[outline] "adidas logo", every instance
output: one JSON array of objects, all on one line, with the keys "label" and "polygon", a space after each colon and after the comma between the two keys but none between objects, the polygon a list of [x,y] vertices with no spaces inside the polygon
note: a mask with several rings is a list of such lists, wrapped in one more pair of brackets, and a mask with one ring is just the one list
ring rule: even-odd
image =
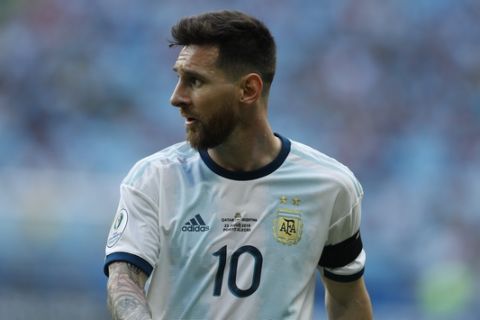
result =
[{"label": "adidas logo", "polygon": [[201,214],[197,214],[191,219],[185,223],[181,230],[185,232],[205,232],[209,230],[209,226],[206,225],[206,224],[200,215]]}]

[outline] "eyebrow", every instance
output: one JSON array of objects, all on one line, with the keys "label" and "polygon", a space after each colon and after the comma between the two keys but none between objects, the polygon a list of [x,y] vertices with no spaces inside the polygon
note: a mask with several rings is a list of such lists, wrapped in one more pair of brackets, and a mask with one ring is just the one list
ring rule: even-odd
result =
[{"label": "eyebrow", "polygon": [[[193,70],[182,68],[182,73],[187,76],[190,77],[194,77],[202,79],[206,79],[205,75],[203,75],[203,74]],[[179,69],[175,66],[172,68],[174,72],[179,73]]]}]

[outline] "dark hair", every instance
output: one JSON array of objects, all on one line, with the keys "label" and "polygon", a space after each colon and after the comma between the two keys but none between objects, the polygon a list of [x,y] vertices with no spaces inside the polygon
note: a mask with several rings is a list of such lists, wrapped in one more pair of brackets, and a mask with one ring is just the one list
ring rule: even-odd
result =
[{"label": "dark hair", "polygon": [[171,32],[173,39],[170,46],[179,45],[183,46],[194,45],[211,45],[219,47],[219,56],[217,62],[217,66],[233,77],[237,78],[249,72],[260,73],[267,93],[275,73],[276,59],[276,47],[275,42],[269,30],[262,22],[255,18],[238,11],[218,11],[182,18],[172,27]]}]

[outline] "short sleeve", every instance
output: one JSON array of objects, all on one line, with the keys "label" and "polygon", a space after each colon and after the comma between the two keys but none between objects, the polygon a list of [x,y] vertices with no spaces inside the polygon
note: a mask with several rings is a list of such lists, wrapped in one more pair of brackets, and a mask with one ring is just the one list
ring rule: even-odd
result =
[{"label": "short sleeve", "polygon": [[108,277],[108,267],[112,262],[119,261],[129,262],[142,270],[148,275],[152,272],[159,253],[158,211],[158,207],[152,199],[144,193],[130,185],[126,184],[122,184],[120,188],[120,199],[117,211],[112,225],[109,234],[106,246],[106,255],[104,267],[104,272]]},{"label": "short sleeve", "polygon": [[342,185],[336,197],[332,215],[332,218],[328,233],[328,238],[319,262],[319,266],[323,268],[325,277],[338,281],[352,281],[360,278],[363,274],[366,254],[363,249],[363,245],[360,233],[361,209],[361,202],[363,195],[363,190],[356,179],[353,178],[346,181],[350,182]]}]

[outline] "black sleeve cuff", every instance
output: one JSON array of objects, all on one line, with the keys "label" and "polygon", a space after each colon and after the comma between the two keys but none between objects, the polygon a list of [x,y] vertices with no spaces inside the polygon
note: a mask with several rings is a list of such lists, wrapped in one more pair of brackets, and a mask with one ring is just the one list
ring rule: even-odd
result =
[{"label": "black sleeve cuff", "polygon": [[363,248],[362,239],[361,241],[360,230],[351,237],[339,243],[332,245],[328,245],[324,247],[321,257],[318,264],[322,267],[331,268],[335,268],[342,267],[350,263],[356,259],[361,252]]},{"label": "black sleeve cuff", "polygon": [[364,273],[364,268],[361,269],[361,270],[354,274],[350,275],[340,275],[332,273],[325,269],[324,270],[324,276],[329,279],[334,281],[341,282],[349,282],[354,281],[362,277]]},{"label": "black sleeve cuff", "polygon": [[104,273],[108,278],[109,274],[108,266],[113,262],[120,261],[127,262],[137,267],[143,271],[149,277],[152,271],[153,271],[153,267],[147,261],[140,257],[133,254],[128,253],[124,252],[116,252],[106,256],[104,266]]}]

